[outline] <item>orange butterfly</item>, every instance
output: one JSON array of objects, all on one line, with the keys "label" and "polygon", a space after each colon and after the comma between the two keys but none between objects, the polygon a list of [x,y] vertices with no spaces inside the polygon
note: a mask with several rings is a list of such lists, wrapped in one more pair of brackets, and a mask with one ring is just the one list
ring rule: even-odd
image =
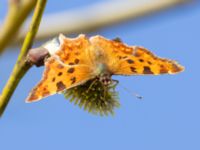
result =
[{"label": "orange butterfly", "polygon": [[175,61],[170,60],[157,57],[145,48],[137,46],[129,46],[119,41],[109,40],[101,36],[94,36],[88,39],[85,35],[80,35],[76,38],[66,38],[64,35],[60,34],[58,40],[54,40],[43,46],[50,52],[50,56],[45,62],[45,70],[42,79],[30,93],[27,99],[27,102],[37,101],[43,98],[63,91],[82,84],[91,79],[96,78],[106,86],[110,84],[112,80],[111,77],[113,75],[143,75],[150,74],[154,75],[165,74],[174,74],[180,72],[185,69]]}]

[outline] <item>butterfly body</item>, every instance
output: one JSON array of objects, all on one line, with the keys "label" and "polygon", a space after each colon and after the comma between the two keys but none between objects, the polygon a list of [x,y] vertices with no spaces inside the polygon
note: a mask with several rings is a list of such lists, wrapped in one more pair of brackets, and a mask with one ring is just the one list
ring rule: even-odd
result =
[{"label": "butterfly body", "polygon": [[166,74],[174,74],[180,72],[185,69],[175,61],[170,60],[161,58],[156,56],[145,48],[137,46],[129,46],[119,41],[109,40],[101,36],[96,36],[88,38],[84,35],[80,35],[76,38],[68,38],[61,34],[58,39],[44,45],[44,46],[49,52],[50,56],[45,62],[45,70],[42,79],[31,92],[28,97],[26,101],[31,102],[36,101],[48,96],[64,91],[77,86],[83,84],[92,79],[97,79],[106,86],[112,83],[111,75],[144,75],[149,74],[153,75]]}]

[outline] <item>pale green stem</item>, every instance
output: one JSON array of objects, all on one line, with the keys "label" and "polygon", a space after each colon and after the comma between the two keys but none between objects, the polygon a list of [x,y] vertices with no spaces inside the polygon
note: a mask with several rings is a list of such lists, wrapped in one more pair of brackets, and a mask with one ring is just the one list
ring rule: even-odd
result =
[{"label": "pale green stem", "polygon": [[16,63],[14,67],[13,71],[10,76],[0,96],[0,115],[1,117],[8,103],[18,84],[22,78],[32,65],[27,62],[26,61],[26,56],[28,51],[32,45],[34,38],[38,30],[39,26],[42,16],[46,3],[47,0],[37,0],[37,2],[33,16],[29,31],[26,36],[24,41],[19,55]]},{"label": "pale green stem", "polygon": [[10,0],[7,16],[6,17],[4,23],[0,28],[0,55],[6,47],[14,38],[19,29],[34,7],[36,3],[36,0]]}]

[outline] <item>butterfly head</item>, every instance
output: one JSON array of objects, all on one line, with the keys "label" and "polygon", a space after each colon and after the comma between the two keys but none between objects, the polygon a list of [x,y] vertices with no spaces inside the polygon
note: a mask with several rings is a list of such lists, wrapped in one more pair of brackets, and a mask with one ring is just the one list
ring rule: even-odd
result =
[{"label": "butterfly head", "polygon": [[100,75],[96,77],[102,84],[103,82],[103,85],[107,86],[111,84],[112,82],[111,75],[109,74],[100,74]]},{"label": "butterfly head", "polygon": [[99,63],[96,68],[95,71],[97,81],[98,80],[102,83],[104,83],[102,84],[106,86],[110,84],[111,84],[112,80],[111,77],[111,73],[109,71],[107,66],[105,66],[107,65],[103,63]]}]

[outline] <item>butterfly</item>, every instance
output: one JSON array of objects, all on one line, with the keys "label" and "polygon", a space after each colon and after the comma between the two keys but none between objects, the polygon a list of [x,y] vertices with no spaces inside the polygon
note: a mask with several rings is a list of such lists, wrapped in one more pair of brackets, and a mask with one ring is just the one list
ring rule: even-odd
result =
[{"label": "butterfly", "polygon": [[52,41],[43,46],[49,51],[50,55],[45,61],[45,69],[41,80],[32,90],[26,100],[28,102],[32,102],[40,100],[48,96],[53,95],[83,84],[92,79],[96,79],[104,85],[107,86],[111,84],[112,80],[112,75],[123,75],[127,76],[132,75],[150,75],[171,74],[175,74],[180,72],[184,70],[184,67],[180,65],[175,61],[158,57],[151,52],[145,48],[138,46],[129,46],[122,42],[118,40],[110,40],[98,35],[88,38],[82,34],[75,38],[67,38],[61,33],[57,39]]}]

